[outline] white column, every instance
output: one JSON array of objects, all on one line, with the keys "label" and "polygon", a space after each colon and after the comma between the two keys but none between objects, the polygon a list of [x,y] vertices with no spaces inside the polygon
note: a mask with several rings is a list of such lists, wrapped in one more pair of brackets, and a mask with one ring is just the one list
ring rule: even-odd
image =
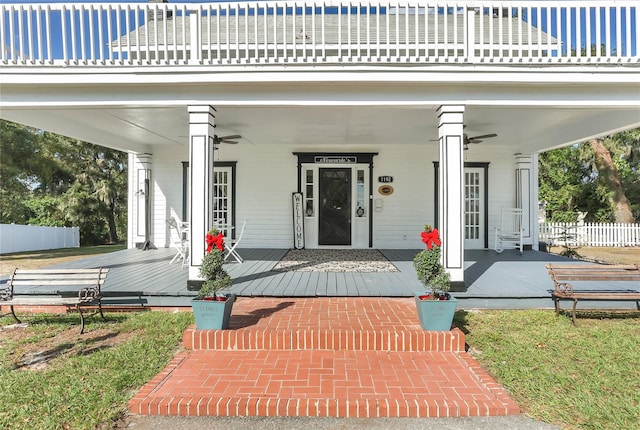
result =
[{"label": "white column", "polygon": [[205,235],[212,225],[211,212],[212,214],[213,187],[214,149],[213,140],[215,128],[215,109],[211,106],[205,105],[203,106],[189,106],[189,136],[190,190],[190,260],[188,281],[189,286],[193,285],[199,287],[199,271],[205,252]]},{"label": "white column", "polygon": [[531,245],[534,250],[538,248],[537,232],[538,228],[537,216],[538,212],[538,181],[537,154],[529,155],[516,154],[515,159],[516,193],[516,207],[521,208],[523,212],[524,245]]},{"label": "white column", "polygon": [[151,179],[152,163],[152,154],[148,153],[138,153],[129,155],[130,183],[130,187],[132,199],[130,203],[131,214],[130,218],[132,239],[130,243],[130,247],[144,247],[146,242],[151,241],[152,233],[151,223],[152,217],[151,209],[152,187]]},{"label": "white column", "polygon": [[439,159],[440,163],[439,174],[439,231],[443,241],[442,250],[442,263],[451,276],[452,284],[452,291],[464,291],[464,200],[463,189],[464,185],[463,176],[464,165],[463,148],[464,139],[463,134],[464,106],[456,105],[445,105],[438,108],[439,120]]}]

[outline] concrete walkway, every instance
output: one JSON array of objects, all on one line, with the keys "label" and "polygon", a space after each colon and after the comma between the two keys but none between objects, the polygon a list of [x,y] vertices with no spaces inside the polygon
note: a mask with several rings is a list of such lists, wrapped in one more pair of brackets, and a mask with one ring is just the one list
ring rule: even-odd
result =
[{"label": "concrete walkway", "polygon": [[559,430],[557,426],[533,420],[523,415],[495,417],[429,418],[338,418],[316,417],[179,417],[153,416],[132,416],[127,417],[126,428],[136,430],[242,430],[298,430],[302,429],[309,430]]}]

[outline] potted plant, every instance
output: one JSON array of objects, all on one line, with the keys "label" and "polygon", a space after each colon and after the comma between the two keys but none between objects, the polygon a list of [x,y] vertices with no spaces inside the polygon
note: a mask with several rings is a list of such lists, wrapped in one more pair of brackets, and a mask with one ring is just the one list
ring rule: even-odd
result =
[{"label": "potted plant", "polygon": [[425,291],[415,292],[415,299],[421,326],[424,330],[446,331],[450,330],[457,304],[456,299],[448,293],[451,283],[450,276],[440,262],[441,254],[441,241],[438,230],[426,224],[421,236],[422,241],[427,247],[415,256],[413,263],[418,279],[425,285]]},{"label": "potted plant", "polygon": [[224,329],[228,328],[233,304],[235,300],[235,294],[227,292],[232,283],[231,278],[223,267],[224,257],[224,237],[215,227],[206,234],[207,249],[200,270],[200,275],[204,281],[198,292],[197,297],[192,300],[192,307],[196,322],[196,328],[200,330],[207,329]]}]

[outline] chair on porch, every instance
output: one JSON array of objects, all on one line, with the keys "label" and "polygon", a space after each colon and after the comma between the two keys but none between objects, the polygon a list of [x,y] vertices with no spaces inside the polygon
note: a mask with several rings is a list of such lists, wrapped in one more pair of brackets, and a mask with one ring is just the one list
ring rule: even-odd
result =
[{"label": "chair on porch", "polygon": [[242,238],[244,233],[247,221],[244,220],[238,235],[236,238],[225,242],[225,247],[228,251],[224,259],[225,260],[231,256],[233,256],[235,260],[239,263],[243,263],[243,258],[239,255],[236,249]]},{"label": "chair on porch", "polygon": [[170,262],[172,264],[177,261],[181,261],[183,268],[188,262],[189,246],[188,227],[174,217],[167,220],[167,223],[169,227],[170,239],[170,246],[176,249],[176,254]]},{"label": "chair on porch", "polygon": [[495,229],[495,252],[500,253],[507,247],[519,250],[521,255],[523,252],[523,244],[524,230],[522,223],[523,211],[519,208],[502,208],[501,211],[500,226]]}]

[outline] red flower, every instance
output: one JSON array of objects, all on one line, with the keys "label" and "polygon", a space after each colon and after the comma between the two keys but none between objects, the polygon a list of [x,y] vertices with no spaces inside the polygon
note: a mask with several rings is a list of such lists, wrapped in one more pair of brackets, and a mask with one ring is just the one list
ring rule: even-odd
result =
[{"label": "red flower", "polygon": [[428,231],[425,231],[421,232],[422,242],[426,244],[427,249],[432,249],[432,248],[434,244],[438,246],[442,245],[441,244],[441,240],[440,239],[438,230],[434,228]]},{"label": "red flower", "polygon": [[207,246],[206,251],[208,254],[213,248],[214,245],[218,250],[223,251],[224,249],[224,237],[222,233],[218,233],[218,234],[214,236],[208,233],[206,235],[206,242]]}]

